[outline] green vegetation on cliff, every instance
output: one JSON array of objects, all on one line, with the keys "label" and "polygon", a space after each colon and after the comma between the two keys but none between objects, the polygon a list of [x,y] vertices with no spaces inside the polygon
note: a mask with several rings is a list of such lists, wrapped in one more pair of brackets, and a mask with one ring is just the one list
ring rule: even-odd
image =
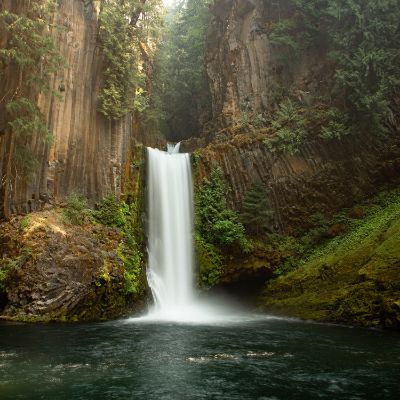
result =
[{"label": "green vegetation on cliff", "polygon": [[267,119],[269,126],[267,130],[268,135],[264,142],[272,153],[276,151],[292,154],[298,153],[302,145],[307,141],[318,139],[328,140],[335,139],[339,139],[351,133],[352,129],[349,125],[349,119],[346,114],[335,107],[329,106],[320,100],[311,105],[300,104],[298,101],[287,99],[280,103],[276,112]]},{"label": "green vegetation on cliff", "polygon": [[162,133],[171,140],[178,140],[199,134],[201,130],[201,125],[210,113],[210,96],[204,62],[207,26],[211,18],[209,10],[209,0],[183,0],[176,3],[175,7],[170,10],[166,18],[166,27],[158,50],[155,57],[154,70],[154,91],[148,116]]},{"label": "green vegetation on cliff", "polygon": [[113,194],[109,194],[102,201],[98,203],[93,213],[95,220],[107,226],[119,228],[121,233],[122,239],[119,244],[117,251],[118,255],[122,261],[124,266],[125,287],[126,295],[134,299],[138,299],[144,293],[145,283],[144,256],[144,234],[140,218],[140,201],[134,196],[128,196],[128,201],[120,200]]},{"label": "green vegetation on cliff", "polygon": [[32,249],[28,247],[23,247],[20,249],[18,249],[18,253],[16,255],[6,258],[2,259],[0,262],[0,296],[7,293],[8,280],[11,274],[17,269],[25,264],[32,256]]},{"label": "green vegetation on cliff", "polygon": [[75,225],[81,225],[88,222],[88,217],[90,216],[90,212],[87,201],[86,197],[81,194],[73,192],[66,199],[66,206],[62,209],[62,214],[66,222]]},{"label": "green vegetation on cliff", "polygon": [[263,185],[259,182],[254,182],[249,188],[245,195],[241,209],[241,220],[246,229],[247,232],[257,236],[265,233],[271,230],[271,227],[273,212],[269,203],[267,194]]},{"label": "green vegetation on cliff", "polygon": [[320,137],[326,140],[337,139],[349,134],[363,135],[367,140],[381,137],[394,124],[396,109],[394,101],[400,87],[400,32],[398,28],[400,9],[398,0],[375,1],[371,0],[288,0],[290,13],[286,16],[268,26],[267,33],[272,45],[276,47],[280,57],[285,56],[282,65],[286,65],[301,54],[309,53],[319,55],[325,68],[320,78],[316,69],[315,73],[321,81],[316,83],[311,91],[301,91],[292,92],[288,87],[278,87],[273,95],[276,109],[266,120],[269,127],[266,143],[270,150],[295,153],[304,142]]},{"label": "green vegetation on cliff", "polygon": [[152,62],[152,51],[151,47],[157,39],[159,28],[161,24],[161,0],[148,1],[144,0],[107,0],[102,2],[102,8],[100,16],[100,36],[102,40],[105,58],[104,79],[104,84],[99,98],[100,102],[99,109],[104,115],[111,119],[118,119],[135,110],[142,112],[147,106],[149,93],[148,92],[148,80],[152,76],[146,76],[146,65]]},{"label": "green vegetation on cliff", "polygon": [[220,251],[214,244],[208,243],[198,234],[195,237],[195,248],[197,260],[199,267],[199,284],[204,287],[208,288],[213,286],[219,283],[221,276],[223,272],[223,256]]},{"label": "green vegetation on cliff", "polygon": [[249,246],[243,225],[240,221],[239,214],[227,206],[226,197],[226,186],[223,177],[222,172],[218,167],[212,170],[209,180],[206,177],[196,190],[196,224],[197,230],[202,237],[208,242],[218,246],[238,246],[244,250]]},{"label": "green vegetation on cliff", "polygon": [[195,195],[195,209],[196,217],[195,221],[196,231],[195,241],[200,272],[200,281],[207,286],[212,286],[217,283],[222,273],[222,266],[223,254],[229,252],[236,251],[249,252],[251,245],[245,234],[245,230],[238,213],[227,206],[226,197],[226,185],[223,177],[222,172],[218,167],[212,170],[209,178],[205,178],[196,188]]},{"label": "green vegetation on cliff", "polygon": [[[280,276],[269,282],[260,301],[264,309],[308,319],[342,322],[358,325],[393,328],[400,328],[400,191],[395,191],[381,194],[369,203],[338,215],[336,219],[341,220],[347,232],[310,247],[304,252],[304,238],[301,246],[303,257],[297,258],[292,256],[290,265],[279,270]],[[300,240],[292,239],[296,243]]]}]

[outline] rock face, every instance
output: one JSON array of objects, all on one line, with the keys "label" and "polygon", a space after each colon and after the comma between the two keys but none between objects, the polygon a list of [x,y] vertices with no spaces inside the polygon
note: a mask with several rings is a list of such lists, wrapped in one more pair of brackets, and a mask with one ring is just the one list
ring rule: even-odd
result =
[{"label": "rock face", "polygon": [[[158,139],[153,140],[141,135],[137,121],[132,114],[118,121],[112,121],[107,119],[97,111],[98,95],[102,85],[103,55],[98,33],[99,27],[98,2],[77,0],[61,0],[53,21],[65,29],[59,33],[54,32],[54,37],[67,66],[52,77],[51,87],[62,92],[63,100],[60,101],[49,95],[42,95],[36,100],[46,118],[47,126],[54,134],[52,145],[47,145],[34,135],[26,144],[26,149],[39,160],[29,179],[23,179],[15,170],[15,161],[11,156],[14,145],[14,140],[4,118],[0,118],[0,173],[3,185],[0,195],[2,214],[8,215],[17,212],[28,212],[39,208],[45,200],[50,198],[61,199],[73,191],[79,192],[85,195],[92,201],[98,200],[110,192],[122,192],[124,184],[120,178],[132,143],[137,137],[142,143],[156,145]],[[0,83],[0,98],[7,100],[18,84],[17,70],[11,66],[6,69]],[[20,12],[22,7],[28,7],[27,2],[17,2],[10,0],[5,0],[0,3],[0,9],[16,13]],[[0,46],[6,45],[6,36],[0,39]],[[4,101],[0,105],[0,114],[4,116]]]},{"label": "rock face", "polygon": [[290,2],[286,0],[277,1],[253,0],[217,0],[212,8],[213,19],[208,31],[208,43],[206,55],[206,65],[209,78],[212,97],[213,116],[217,127],[227,127],[239,119],[241,112],[262,112],[271,108],[277,100],[273,97],[280,91],[284,90],[300,98],[312,95],[316,93],[321,94],[330,89],[323,78],[326,73],[326,66],[323,61],[324,57],[323,52],[310,54],[304,53],[297,57],[287,49],[275,45],[268,37],[268,33],[274,25],[292,13]]},{"label": "rock face", "polygon": [[303,146],[297,155],[280,155],[270,152],[263,142],[249,136],[237,136],[227,143],[213,144],[197,151],[195,165],[198,181],[208,174],[213,167],[221,167],[230,189],[227,195],[231,206],[239,210],[245,195],[252,182],[261,182],[266,189],[274,215],[274,230],[283,233],[292,233],[298,228],[306,227],[308,218],[314,213],[319,212],[330,214],[344,207],[349,207],[367,195],[375,192],[379,185],[397,177],[400,166],[400,144],[398,139],[387,145],[377,148],[372,144],[351,140],[344,140],[340,142],[312,143]]},{"label": "rock face", "polygon": [[379,185],[395,177],[400,167],[400,143],[398,137],[399,125],[393,126],[392,135],[384,144],[370,143],[360,134],[360,138],[345,137],[341,140],[323,140],[315,136],[300,148],[297,154],[271,152],[263,142],[267,136],[267,128],[244,133],[237,129],[243,116],[251,117],[272,111],[278,100],[276,96],[281,93],[299,100],[299,104],[306,104],[308,97],[327,96],[332,84],[332,71],[323,49],[301,52],[296,57],[282,45],[278,46],[272,42],[270,33],[279,21],[291,16],[292,12],[289,0],[274,1],[254,0],[216,0],[211,10],[214,16],[208,32],[206,62],[213,101],[214,132],[206,132],[202,139],[193,139],[184,143],[184,148],[191,150],[199,149],[196,156],[197,179],[201,180],[214,166],[219,166],[223,171],[230,190],[227,196],[231,206],[239,210],[246,192],[253,182],[261,182],[266,189],[275,217],[274,230],[283,233],[292,233],[299,227],[307,225],[307,220],[314,212],[331,213],[343,207],[350,206],[363,197],[374,192]]},{"label": "rock face", "polygon": [[54,211],[47,211],[32,214],[24,219],[16,217],[1,226],[2,232],[0,237],[2,249],[1,271],[8,271],[7,282],[7,304],[2,314],[4,318],[32,321],[63,321],[108,319],[122,314],[125,308],[124,274],[123,261],[115,254],[121,236],[113,229],[98,225],[77,226],[64,223],[60,214]]},{"label": "rock face", "polygon": [[[222,169],[227,185],[226,196],[231,207],[239,211],[247,192],[253,183],[260,183],[267,195],[273,214],[270,230],[274,233],[296,237],[312,228],[313,214],[320,213],[329,218],[342,209],[368,198],[385,184],[396,181],[400,167],[399,115],[395,113],[384,142],[360,132],[339,139],[321,139],[311,123],[307,128],[307,138],[293,155],[285,149],[272,148],[266,144],[277,131],[263,122],[273,119],[273,113],[283,98],[290,98],[305,109],[313,104],[313,99],[330,97],[333,81],[333,66],[322,49],[302,50],[296,56],[283,45],[275,45],[271,33],[279,22],[293,15],[290,1],[238,0],[216,0],[211,9],[214,16],[208,32],[206,63],[212,96],[213,122],[202,138],[185,141],[184,149],[196,150],[193,159],[195,180],[198,185],[216,166]],[[282,279],[275,279],[275,272],[285,271],[285,250],[280,254],[279,242],[271,252],[261,253],[259,258],[250,253],[249,260],[224,253],[220,286],[249,298],[269,280],[263,298],[259,301],[265,310],[312,319],[337,321],[367,326],[378,326],[398,329],[398,286],[391,283],[398,274],[399,254],[393,256],[397,243],[394,228],[388,231],[381,227],[373,234],[368,232],[362,248],[356,233],[352,249],[345,248],[347,236],[343,240],[343,250],[341,254],[327,252],[318,262],[289,274],[282,272]],[[261,265],[259,270],[248,269],[248,265]],[[251,118],[261,117],[261,124],[253,123]],[[377,260],[378,272],[370,260]],[[386,247],[390,247],[389,255],[383,254]],[[393,110],[398,109],[398,103],[393,102]],[[371,227],[366,222],[365,231]]]}]

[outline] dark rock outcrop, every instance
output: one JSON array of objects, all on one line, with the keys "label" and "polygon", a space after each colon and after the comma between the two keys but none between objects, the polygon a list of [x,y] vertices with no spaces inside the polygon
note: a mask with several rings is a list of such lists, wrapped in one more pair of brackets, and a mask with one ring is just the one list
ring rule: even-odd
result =
[{"label": "dark rock outcrop", "polygon": [[79,226],[64,223],[60,214],[54,211],[47,211],[32,214],[25,220],[20,217],[13,218],[9,223],[2,224],[1,230],[2,259],[0,269],[9,271],[6,279],[7,291],[7,300],[1,318],[28,321],[78,321],[105,319],[121,315],[126,307],[124,287],[125,283],[123,261],[115,254],[121,237],[115,229],[87,224]]}]

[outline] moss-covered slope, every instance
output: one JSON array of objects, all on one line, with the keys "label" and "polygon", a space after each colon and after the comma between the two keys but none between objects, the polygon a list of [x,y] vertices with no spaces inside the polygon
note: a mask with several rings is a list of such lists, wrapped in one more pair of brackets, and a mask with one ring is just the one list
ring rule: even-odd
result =
[{"label": "moss-covered slope", "polygon": [[355,220],[351,231],[328,242],[316,250],[307,259],[301,260],[294,271],[269,282],[259,302],[264,310],[316,320],[342,322],[356,325],[400,329],[400,195],[398,191],[378,198],[368,209],[367,216],[361,220]]},{"label": "moss-covered slope", "polygon": [[[85,209],[79,211],[70,204],[65,207],[30,214],[24,217],[18,216],[0,225],[0,319],[34,322],[103,320],[118,317],[132,308],[137,308],[146,291],[144,269],[136,237],[127,221],[131,217],[130,206],[123,202],[110,204],[109,196],[96,211]],[[112,222],[122,217],[123,227],[115,226]],[[112,221],[106,220],[111,214],[104,211],[115,210]],[[126,212],[120,209],[120,205],[126,207]],[[110,224],[99,223],[98,218]]]}]

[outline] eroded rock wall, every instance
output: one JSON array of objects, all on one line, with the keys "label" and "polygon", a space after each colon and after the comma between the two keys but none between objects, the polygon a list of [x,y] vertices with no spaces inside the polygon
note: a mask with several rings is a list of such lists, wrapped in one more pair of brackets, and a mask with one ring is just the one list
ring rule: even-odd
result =
[{"label": "eroded rock wall", "polygon": [[[9,221],[1,224],[0,242],[2,253],[0,268],[3,272],[3,279],[1,283],[7,286],[7,297],[0,307],[0,319],[14,319],[26,321],[77,321],[105,319],[119,316],[126,309],[125,270],[123,262],[117,254],[116,249],[121,240],[121,236],[118,230],[98,224],[72,225],[67,223],[60,212],[53,210],[33,213],[26,217],[16,216]],[[7,279],[3,280],[6,273]]]},{"label": "eroded rock wall", "polygon": [[398,138],[389,143],[380,146],[360,140],[347,139],[340,141],[320,142],[305,144],[297,155],[271,153],[263,142],[244,134],[226,143],[211,144],[197,152],[195,158],[195,169],[198,183],[215,167],[220,167],[223,171],[229,189],[226,195],[231,206],[236,209],[240,210],[245,195],[252,183],[261,182],[265,188],[274,214],[274,230],[283,233],[293,233],[298,228],[306,227],[309,217],[316,212],[330,214],[344,207],[349,207],[366,196],[375,192],[379,186],[396,178],[400,169],[400,143]]},{"label": "eroded rock wall", "polygon": [[332,66],[325,53],[326,49],[316,47],[311,50],[292,51],[283,45],[274,43],[271,34],[278,23],[293,15],[290,0],[216,0],[211,8],[213,19],[208,31],[206,62],[212,96],[214,130],[206,132],[201,140],[190,140],[184,143],[184,147],[189,150],[199,149],[196,160],[196,170],[200,181],[214,165],[222,168],[229,188],[227,196],[231,206],[239,210],[245,195],[252,182],[261,182],[266,190],[275,216],[274,227],[276,231],[289,233],[307,224],[307,219],[315,212],[330,214],[343,207],[350,206],[367,195],[375,192],[378,186],[393,179],[400,169],[398,136],[400,122],[391,126],[392,136],[387,137],[384,144],[369,138],[358,131],[356,135],[345,137],[341,140],[324,140],[311,133],[313,138],[304,143],[295,155],[279,151],[271,152],[265,142],[267,128],[247,130],[239,128],[243,117],[253,118],[258,114],[273,112],[280,98],[287,96],[298,99],[300,104],[307,104],[307,100],[321,96],[328,98],[332,85]]},{"label": "eroded rock wall", "polygon": [[330,88],[325,79],[327,67],[323,50],[311,53],[307,51],[297,55],[284,46],[278,46],[270,40],[269,34],[275,25],[293,13],[289,0],[274,1],[270,0],[216,0],[212,9],[213,19],[208,31],[206,62],[212,96],[213,116],[218,128],[229,126],[240,118],[240,114],[244,112],[260,113],[271,108],[276,102],[276,94],[285,91],[300,98],[323,93]]},{"label": "eroded rock wall", "polygon": [[[53,140],[51,145],[46,144],[35,134],[26,140],[25,146],[38,162],[28,178],[21,176],[16,169],[16,163],[12,156],[15,141],[5,118],[4,105],[18,86],[18,71],[12,65],[7,68],[0,82],[0,115],[0,175],[2,179],[1,204],[5,215],[16,212],[28,212],[37,209],[50,198],[62,199],[74,190],[87,196],[92,202],[101,198],[109,192],[122,192],[124,184],[121,177],[132,144],[136,141],[150,145],[157,145],[160,140],[147,137],[141,132],[136,118],[130,114],[118,121],[110,121],[97,111],[98,95],[102,85],[103,58],[102,47],[99,37],[99,1],[60,0],[53,22],[65,28],[60,32],[53,31],[53,35],[66,63],[66,67],[57,72],[52,78],[51,87],[62,92],[63,100],[57,100],[54,96],[41,95],[36,100],[45,116],[49,130],[53,132]],[[18,13],[25,2],[16,2],[12,0],[0,1],[0,9]],[[6,44],[6,37],[1,40],[2,47]]]}]

